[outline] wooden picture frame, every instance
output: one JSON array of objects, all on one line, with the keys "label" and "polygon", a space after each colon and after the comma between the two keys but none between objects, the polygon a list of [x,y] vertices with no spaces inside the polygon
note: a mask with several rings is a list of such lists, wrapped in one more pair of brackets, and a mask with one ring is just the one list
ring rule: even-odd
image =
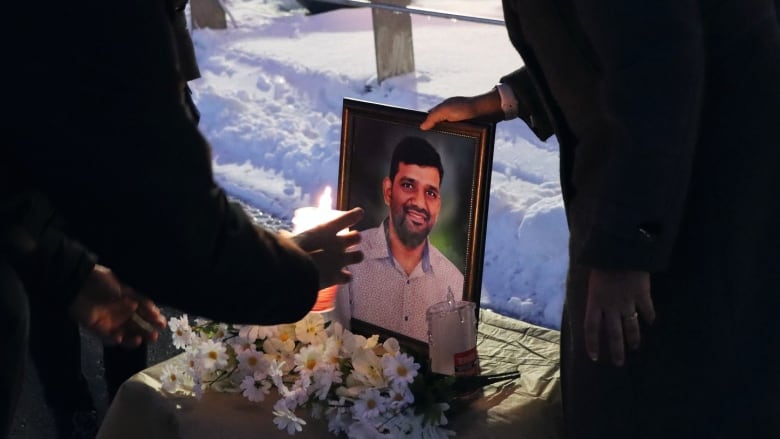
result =
[{"label": "wooden picture frame", "polygon": [[[361,232],[365,261],[347,268],[354,274],[352,282],[342,287],[337,300],[337,314],[349,322],[353,332],[365,335],[379,334],[381,338],[394,337],[408,348],[419,353],[427,353],[427,325],[422,332],[427,306],[448,299],[445,291],[452,291],[454,299],[474,302],[478,317],[495,124],[483,121],[445,122],[428,131],[418,128],[428,113],[398,107],[345,98],[343,102],[343,111],[337,208],[344,211],[358,206],[365,210],[365,217],[353,228]],[[401,157],[396,175],[390,179],[392,157],[397,148]],[[422,259],[409,258],[422,238]],[[410,164],[405,161],[418,161],[420,153],[425,164]],[[462,288],[457,292],[458,274],[462,275]],[[391,248],[396,248],[403,257],[393,254]],[[436,154],[440,159],[441,175],[437,163]]]}]

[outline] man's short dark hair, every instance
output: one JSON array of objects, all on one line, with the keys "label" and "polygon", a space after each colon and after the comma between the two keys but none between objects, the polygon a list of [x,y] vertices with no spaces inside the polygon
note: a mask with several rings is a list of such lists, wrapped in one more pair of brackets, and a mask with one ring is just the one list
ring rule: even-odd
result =
[{"label": "man's short dark hair", "polygon": [[410,136],[401,140],[395,147],[391,160],[389,176],[390,180],[393,181],[398,171],[400,162],[410,165],[416,165],[426,167],[434,167],[438,170],[440,178],[440,184],[443,179],[444,172],[441,160],[440,155],[428,141],[422,138]]}]

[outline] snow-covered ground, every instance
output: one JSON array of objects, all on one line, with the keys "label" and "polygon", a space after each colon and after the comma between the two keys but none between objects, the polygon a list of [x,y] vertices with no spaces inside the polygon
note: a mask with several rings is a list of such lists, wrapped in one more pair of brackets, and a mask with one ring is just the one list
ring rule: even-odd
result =
[{"label": "snow-covered ground", "polygon": [[[348,8],[309,16],[293,0],[225,0],[230,25],[228,30],[195,30],[193,34],[202,77],[191,84],[202,115],[201,129],[212,145],[215,171],[219,182],[232,195],[272,215],[289,221],[297,207],[313,205],[325,186],[337,187],[343,97],[353,98],[425,111],[448,96],[478,94],[492,87],[501,76],[523,65],[501,26],[413,15],[415,73],[377,83],[371,17],[368,8]],[[481,302],[483,307],[550,328],[559,328],[567,261],[566,244],[568,237],[559,188],[557,142],[540,142],[520,120],[500,123],[497,128],[490,195]],[[500,2],[488,0],[416,0],[412,6],[501,19]]]}]

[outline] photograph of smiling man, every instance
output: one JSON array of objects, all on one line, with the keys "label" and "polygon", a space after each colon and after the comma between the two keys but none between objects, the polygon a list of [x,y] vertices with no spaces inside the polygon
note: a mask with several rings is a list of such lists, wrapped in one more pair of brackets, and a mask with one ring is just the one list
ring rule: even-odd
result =
[{"label": "photograph of smiling man", "polygon": [[442,182],[445,174],[440,155],[428,141],[420,137],[406,136],[393,149],[387,176],[382,180],[381,189],[384,202],[387,207],[383,220],[375,227],[362,231],[361,249],[365,256],[364,262],[348,267],[354,278],[348,286],[352,318],[362,320],[415,339],[427,342],[427,324],[424,311],[432,304],[445,300],[451,291],[455,300],[461,300],[464,279],[462,271],[429,241],[429,236],[438,220],[444,198],[441,191]]},{"label": "photograph of smiling man", "polygon": [[407,108],[345,98],[343,108],[337,209],[364,208],[364,217],[351,228],[361,233],[360,249],[364,255],[363,262],[346,267],[352,276],[351,282],[339,288],[331,318],[358,334],[366,336],[379,335],[381,341],[392,336],[410,351],[426,355],[429,347],[426,311],[432,304],[447,300],[450,293],[455,301],[474,302],[477,316],[479,307],[495,124],[477,120],[438,124],[434,129],[422,131],[420,125],[428,113]]}]

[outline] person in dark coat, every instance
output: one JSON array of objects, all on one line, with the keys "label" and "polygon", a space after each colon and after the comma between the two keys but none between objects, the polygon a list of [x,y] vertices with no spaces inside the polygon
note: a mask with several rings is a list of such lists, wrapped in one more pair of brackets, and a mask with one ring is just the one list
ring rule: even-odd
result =
[{"label": "person in dark coat", "polygon": [[561,184],[570,233],[570,261],[562,326],[561,369],[565,431],[568,438],[780,438],[780,333],[774,320],[780,304],[779,234],[775,231],[780,212],[780,136],[775,128],[780,114],[780,34],[774,0],[665,0],[649,2],[554,0],[504,0],[504,15],[510,38],[526,66],[502,79],[496,88],[480,96],[451,98],[434,107],[422,125],[425,130],[444,120],[521,117],[542,140],[555,133],[560,144]]},{"label": "person in dark coat", "polygon": [[[22,378],[28,328],[28,303],[44,304],[57,323],[66,322],[63,328],[50,326],[45,345],[51,350],[64,354],[64,358],[53,358],[54,363],[45,366],[63,370],[58,377],[70,381],[58,390],[80,391],[76,378],[80,376],[80,368],[69,374],[74,363],[70,351],[63,352],[59,347],[63,340],[63,329],[67,336],[72,321],[78,322],[110,344],[121,343],[125,347],[135,347],[144,340],[157,340],[157,330],[164,328],[165,320],[153,303],[139,297],[117,279],[110,270],[97,264],[94,256],[79,244],[61,233],[50,204],[39,194],[25,192],[12,195],[3,191],[10,186],[3,183],[0,200],[0,335],[0,347],[6,355],[0,366],[0,436],[4,438],[9,430]],[[154,327],[154,331],[146,333],[129,321],[134,311]],[[61,401],[78,404],[82,395],[77,393],[73,395],[56,395]],[[79,345],[69,346],[65,337],[65,344],[80,354]],[[70,426],[66,431],[75,438],[77,432]],[[56,407],[64,410],[68,407]]]},{"label": "person in dark coat", "polygon": [[[42,299],[48,295],[32,295],[29,302],[31,318],[29,350],[36,368],[46,402],[53,414],[58,438],[87,438],[96,436],[98,425],[97,413],[89,387],[82,370],[81,338],[77,324],[65,313],[55,307],[51,307]],[[185,11],[187,0],[166,0],[166,11],[172,25],[172,33],[178,69],[182,78],[181,86],[184,91],[185,107],[190,117],[197,125],[199,113],[193,101],[187,82],[199,78],[200,74],[186,20]],[[123,382],[136,373],[147,367],[147,348],[145,342],[137,348],[129,349],[119,346],[103,346],[104,379],[110,402]],[[57,333],[58,343],[50,343],[52,331]]]},{"label": "person in dark coat", "polygon": [[[209,146],[198,130],[186,104],[185,79],[180,68],[167,2],[134,1],[111,3],[89,0],[71,4],[47,0],[34,3],[14,1],[6,12],[17,19],[0,29],[3,37],[15,42],[6,54],[14,67],[1,70],[2,80],[11,85],[3,103],[14,112],[3,120],[1,195],[14,195],[28,190],[43,194],[63,220],[63,232],[97,255],[101,264],[112,269],[115,277],[158,303],[217,320],[244,323],[273,324],[296,321],[310,310],[320,288],[350,280],[345,266],[359,262],[362,254],[347,249],[359,240],[359,234],[335,235],[358,220],[362,214],[359,208],[328,224],[290,239],[255,226],[238,205],[231,203],[212,176]],[[18,281],[18,268],[2,268],[3,307],[0,311],[20,331],[0,334],[3,346],[17,345],[25,336],[28,291]],[[15,401],[10,383],[22,360],[15,348],[0,382],[2,400]],[[63,310],[73,296],[62,296]]]},{"label": "person in dark coat", "polygon": [[[200,120],[200,113],[193,99],[188,83],[201,77],[196,58],[193,44],[187,24],[185,9],[189,0],[166,0],[166,10],[172,26],[172,36],[175,48],[177,65],[182,79],[181,84],[185,101],[185,108],[191,120],[197,125]],[[127,349],[115,346],[104,346],[103,355],[105,370],[105,380],[110,402],[113,399],[122,383],[136,373],[146,368],[147,364],[147,347],[143,345],[136,349]]]}]

